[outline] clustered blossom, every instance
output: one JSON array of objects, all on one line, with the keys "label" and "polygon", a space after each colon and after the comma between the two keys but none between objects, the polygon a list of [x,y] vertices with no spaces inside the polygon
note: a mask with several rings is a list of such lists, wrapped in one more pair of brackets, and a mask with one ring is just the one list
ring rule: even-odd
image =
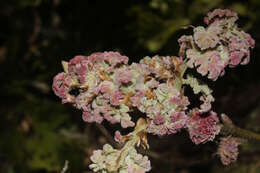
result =
[{"label": "clustered blossom", "polygon": [[[178,68],[173,64],[182,64],[181,60],[175,57],[168,56],[164,57],[155,56],[151,58],[146,56],[140,63],[127,64],[128,58],[116,52],[105,52],[103,53],[95,53],[89,56],[76,56],[67,63],[63,63],[65,72],[59,74],[54,78],[53,87],[55,92],[63,101],[63,103],[70,102],[77,108],[83,110],[83,120],[89,122],[95,122],[100,123],[105,119],[113,123],[120,122],[123,128],[134,126],[134,122],[132,122],[129,113],[135,107],[140,111],[146,114],[151,120],[148,128],[148,132],[160,135],[170,134],[175,133],[185,126],[187,118],[185,111],[189,103],[188,98],[181,93],[181,88],[178,88],[180,84],[178,77],[175,72]],[[78,94],[72,94],[76,90]]]},{"label": "clustered blossom", "polygon": [[94,151],[92,156],[90,158],[93,163],[89,166],[94,172],[105,173],[115,172],[126,173],[144,173],[150,171],[151,167],[150,162],[147,156],[142,156],[140,153],[139,155],[133,146],[125,151],[124,148],[121,150],[113,149],[113,147],[108,144],[103,145],[103,150],[98,150]]},{"label": "clustered blossom", "polygon": [[221,127],[218,125],[216,124],[220,121],[219,120],[215,112],[211,111],[210,111],[206,117],[202,117],[201,113],[197,110],[195,109],[191,111],[191,114],[188,120],[186,125],[190,136],[190,139],[196,144],[205,143],[209,141],[213,141],[216,135],[218,135],[220,131]]},{"label": "clustered blossom", "polygon": [[188,98],[182,94],[180,88],[178,90],[176,77],[173,69],[176,68],[173,64],[173,61],[181,61],[174,57],[162,57],[156,56],[151,58],[146,56],[139,64],[133,64],[135,71],[140,71],[143,75],[138,77],[139,81],[136,87],[137,91],[135,95],[129,99],[133,102],[133,103],[140,111],[145,113],[151,120],[148,126],[147,132],[159,135],[171,134],[175,133],[184,127],[186,122],[187,118],[185,111],[189,103]]},{"label": "clustered blossom", "polygon": [[218,148],[217,153],[220,157],[221,161],[224,165],[229,165],[231,163],[236,161],[239,153],[238,150],[238,146],[242,144],[243,142],[244,141],[240,138],[229,136],[227,137],[222,137],[220,140],[220,142]]},{"label": "clustered blossom", "polygon": [[[131,121],[131,118],[128,113],[131,109],[125,104],[121,100],[126,97],[126,93],[121,91],[124,86],[131,78],[131,72],[129,71],[128,60],[127,56],[123,56],[116,52],[105,52],[103,53],[95,53],[89,56],[76,56],[68,62],[63,62],[64,72],[60,73],[54,78],[53,87],[55,94],[61,98],[63,103],[70,103],[77,108],[82,110],[83,112],[82,116],[84,121],[101,123],[105,119],[113,123],[120,122],[122,127],[125,128],[130,126],[134,126],[134,122]],[[129,73],[126,75],[122,75],[122,73]]]},{"label": "clustered blossom", "polygon": [[[94,172],[107,173],[111,172],[130,173],[143,173],[147,172],[151,169],[150,162],[147,157],[137,153],[135,146],[141,145],[144,149],[149,148],[147,140],[146,132],[161,136],[163,135],[176,133],[182,129],[186,129],[189,132],[190,138],[195,144],[199,144],[214,140],[215,136],[219,134],[221,127],[216,113],[211,110],[211,103],[215,101],[212,92],[207,85],[203,85],[195,78],[189,75],[183,76],[186,68],[196,68],[199,73],[213,80],[217,80],[218,77],[224,75],[226,66],[233,67],[239,64],[243,65],[248,63],[250,58],[250,51],[254,46],[255,42],[250,35],[239,29],[235,23],[238,18],[236,13],[226,10],[217,9],[209,13],[205,19],[206,27],[199,26],[194,28],[194,34],[188,36],[184,35],[178,40],[180,45],[180,57],[164,56],[145,57],[138,63],[133,63],[128,66],[128,57],[120,55],[118,52],[106,52],[94,53],[89,56],[76,56],[68,62],[62,61],[64,72],[57,74],[54,78],[52,87],[56,95],[61,98],[62,103],[70,103],[78,109],[82,110],[82,117],[84,121],[100,123],[105,119],[111,123],[120,123],[123,128],[131,127],[135,126],[135,130],[127,135],[123,136],[117,130],[114,137],[117,142],[125,145],[121,150],[113,149],[113,147],[107,144],[103,146],[103,150],[96,150],[90,158],[93,163],[89,166]],[[221,138],[217,154],[219,155],[223,164],[227,165],[237,160],[238,146],[243,143],[240,139],[228,136]],[[199,108],[194,108],[189,111],[187,110],[190,103],[188,97],[184,95],[184,85],[189,85],[193,90],[194,94],[201,94],[200,99],[202,103]],[[146,118],[140,118],[135,125],[130,114],[133,110],[137,110],[142,113],[146,114]]]},{"label": "clustered blossom", "polygon": [[250,59],[250,49],[254,48],[255,42],[250,35],[239,29],[235,23],[238,18],[236,13],[229,10],[216,9],[212,12],[208,13],[208,15],[205,19],[205,23],[207,24],[206,28],[199,26],[194,28],[194,34],[191,36],[183,36],[179,39],[180,47],[180,53],[183,58],[187,58],[187,63],[188,67],[193,68],[197,68],[197,71],[204,76],[207,75],[209,79],[216,80],[220,76],[224,75],[224,69],[226,66],[233,67],[239,64],[243,65],[248,63]]}]

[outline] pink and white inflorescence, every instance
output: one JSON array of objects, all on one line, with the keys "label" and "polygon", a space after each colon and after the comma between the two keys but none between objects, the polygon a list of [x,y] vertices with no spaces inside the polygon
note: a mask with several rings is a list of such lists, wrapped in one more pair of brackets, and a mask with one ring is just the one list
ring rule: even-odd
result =
[{"label": "pink and white inflorescence", "polygon": [[[146,132],[161,136],[163,135],[176,133],[182,129],[186,129],[189,133],[191,139],[195,144],[199,144],[214,140],[215,136],[219,134],[221,127],[216,113],[211,110],[211,103],[215,101],[211,91],[207,85],[202,84],[195,78],[189,75],[183,76],[186,68],[196,68],[197,72],[213,80],[217,80],[219,76],[223,75],[227,66],[232,67],[241,64],[243,65],[248,63],[250,59],[250,51],[254,46],[255,43],[251,36],[238,28],[235,22],[238,18],[236,13],[226,10],[217,9],[207,14],[205,19],[206,27],[201,26],[195,27],[193,35],[188,36],[184,35],[178,40],[180,45],[180,58],[171,56],[163,56],[145,57],[138,63],[128,64],[128,57],[122,55],[117,52],[104,52],[94,53],[89,56],[76,56],[68,62],[62,61],[64,72],[57,74],[54,78],[52,87],[56,95],[61,98],[62,103],[70,103],[82,112],[83,121],[101,123],[104,119],[112,123],[120,123],[123,128],[131,127],[135,126],[130,113],[137,110],[146,115],[144,122],[145,126],[140,137],[137,142],[137,147],[141,142],[144,149],[149,147],[146,136]],[[135,149],[135,143],[128,142],[125,147],[120,150],[114,149],[108,144],[104,145],[103,150],[96,150],[91,157],[93,163],[89,167],[95,172],[116,172],[143,173],[148,172],[151,168],[148,158],[137,153]],[[238,153],[237,147],[242,143],[240,139],[232,137],[223,137],[220,142],[217,154],[220,156],[223,164],[227,165],[236,160]],[[199,100],[203,102],[200,107],[188,110],[189,100],[184,91],[184,85],[189,85],[193,90],[194,94],[202,94]],[[115,140],[121,143],[132,139],[130,135],[122,136],[118,130],[115,134]]]},{"label": "pink and white inflorescence", "polygon": [[133,102],[133,103],[140,111],[145,113],[152,120],[148,126],[147,132],[152,133],[158,135],[172,134],[178,131],[183,128],[186,122],[187,118],[185,111],[189,103],[187,96],[182,95],[180,89],[177,88],[175,84],[178,83],[174,81],[175,74],[173,70],[175,68],[172,62],[175,57],[162,57],[156,56],[151,58],[146,56],[139,64],[133,64],[135,70],[143,73],[142,76],[138,77],[139,81],[143,84],[136,86],[137,91],[135,95],[129,99]]},{"label": "pink and white inflorescence", "polygon": [[[150,171],[151,167],[150,162],[147,156],[142,156],[140,153],[139,155],[133,146],[126,151],[122,149],[122,150],[113,149],[113,147],[108,144],[103,145],[103,150],[97,150],[93,152],[93,154],[90,159],[93,163],[89,166],[94,172],[111,173],[109,172],[131,173],[144,173]],[[123,160],[119,160],[122,159],[123,158]]]},{"label": "pink and white inflorescence", "polygon": [[181,93],[181,88],[177,88],[176,75],[174,71],[176,68],[172,62],[173,60],[181,62],[178,58],[169,56],[163,57],[155,56],[151,58],[146,56],[140,63],[127,64],[128,58],[116,52],[106,52],[102,53],[95,53],[89,56],[76,56],[67,63],[63,62],[64,72],[60,73],[54,78],[53,87],[55,94],[61,98],[63,103],[71,103],[77,108],[83,111],[83,120],[89,122],[95,122],[100,123],[105,119],[112,123],[120,122],[123,128],[135,126],[129,114],[135,106],[140,112],[146,113],[151,120],[148,128],[148,132],[160,135],[170,134],[175,133],[185,126],[187,118],[185,111],[189,103],[188,98]]},{"label": "pink and white inflorescence", "polygon": [[105,119],[113,123],[120,122],[122,127],[134,126],[134,122],[131,121],[131,118],[128,113],[130,108],[125,104],[121,103],[121,99],[125,98],[125,93],[122,92],[123,85],[131,80],[131,72],[127,76],[123,76],[118,77],[119,73],[123,70],[127,73],[129,71],[128,60],[127,56],[123,56],[116,52],[105,52],[103,53],[95,53],[89,56],[76,56],[67,63],[63,61],[63,65],[65,72],[60,73],[54,78],[53,87],[55,94],[61,98],[63,103],[70,103],[77,108],[82,110],[83,114],[82,116],[84,121],[101,123]]},{"label": "pink and white inflorescence", "polygon": [[217,153],[220,157],[221,161],[224,165],[229,165],[231,163],[236,161],[239,153],[238,150],[238,146],[242,144],[243,142],[244,141],[240,138],[229,136],[227,137],[222,137],[220,140],[220,142],[218,148]]},{"label": "pink and white inflorescence", "polygon": [[216,124],[220,121],[219,120],[215,112],[211,111],[207,113],[209,114],[205,117],[202,116],[200,112],[196,109],[195,109],[191,111],[189,118],[186,125],[190,136],[190,139],[196,144],[205,143],[209,141],[213,141],[216,135],[218,135],[220,131],[221,127],[218,125]]},{"label": "pink and white inflorescence", "polygon": [[209,79],[216,80],[220,76],[224,75],[224,69],[226,66],[233,67],[239,64],[243,65],[248,63],[250,59],[250,49],[254,48],[255,42],[250,35],[238,28],[235,22],[238,18],[236,13],[228,10],[217,9],[209,13],[205,19],[206,27],[201,26],[193,28],[194,34],[191,36],[183,36],[179,39],[180,49],[180,53],[183,58],[187,58],[187,63],[188,67],[193,68],[197,68],[197,71],[204,76],[207,75]]}]

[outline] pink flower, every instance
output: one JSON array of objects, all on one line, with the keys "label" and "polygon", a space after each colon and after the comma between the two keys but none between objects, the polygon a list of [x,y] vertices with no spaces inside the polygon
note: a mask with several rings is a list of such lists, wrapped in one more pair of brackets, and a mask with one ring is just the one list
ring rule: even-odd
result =
[{"label": "pink flower", "polygon": [[64,79],[66,78],[67,74],[63,72],[58,74],[54,77],[53,82],[52,88],[55,94],[61,98],[66,98],[66,94],[67,94],[66,92],[68,91],[68,87],[64,85]]},{"label": "pink flower", "polygon": [[119,121],[109,113],[104,113],[104,118],[108,121],[113,124],[116,123],[120,122]]},{"label": "pink flower", "polygon": [[53,80],[52,88],[55,94],[62,99],[62,103],[74,103],[75,99],[75,96],[70,94],[69,93],[71,89],[70,87],[74,85],[75,79],[67,74],[63,72],[56,75]]},{"label": "pink flower", "polygon": [[175,122],[183,118],[184,117],[186,117],[185,112],[181,111],[183,112],[179,112],[173,111],[171,114],[170,118],[170,122]]},{"label": "pink flower", "polygon": [[241,31],[242,38],[241,36],[232,36],[229,40],[228,48],[230,55],[230,61],[229,63],[231,67],[238,65],[240,63],[243,65],[248,63],[250,59],[250,52],[249,48],[253,48],[255,43],[254,42],[254,41],[249,34],[248,34],[243,31]]},{"label": "pink flower", "polygon": [[101,124],[104,118],[101,116],[100,111],[98,108],[94,110],[93,115],[93,120],[98,123],[100,124],[100,122]]},{"label": "pink flower", "polygon": [[234,51],[232,52],[231,52],[230,56],[230,60],[229,64],[232,66],[234,66],[238,65],[241,61],[241,60],[244,56],[244,53],[239,51]]},{"label": "pink flower", "polygon": [[218,148],[217,153],[220,157],[222,164],[226,165],[230,165],[229,164],[236,161],[239,153],[238,150],[238,146],[242,144],[243,142],[244,141],[240,138],[238,138],[229,136],[227,137],[222,137],[220,140],[220,142]]},{"label": "pink flower", "polygon": [[86,82],[85,81],[85,76],[89,69],[88,68],[89,62],[88,64],[87,57],[85,56],[75,56],[74,58],[69,61],[68,67],[69,73],[73,73],[73,72],[77,74],[78,76],[79,81],[82,83]]},{"label": "pink flower", "polygon": [[124,69],[120,69],[115,72],[115,77],[116,81],[120,82],[121,83],[129,83],[127,82],[131,81],[132,77],[132,72],[130,70]]},{"label": "pink flower", "polygon": [[208,69],[209,73],[208,78],[213,80],[214,82],[220,75],[221,77],[224,73],[224,67],[223,63],[220,58],[218,53],[216,52],[213,53],[215,54],[210,57],[210,62],[208,64]]},{"label": "pink flower", "polygon": [[180,106],[185,107],[189,105],[190,103],[188,99],[188,97],[184,96],[182,98],[178,96],[173,96],[170,98],[170,102]]},{"label": "pink flower", "polygon": [[121,92],[117,91],[115,91],[111,94],[110,98],[110,102],[111,104],[116,106],[120,105],[120,98],[121,100],[124,96]]},{"label": "pink flower", "polygon": [[155,125],[159,125],[164,123],[165,121],[165,117],[162,115],[161,114],[159,111],[155,116],[154,114],[153,120]]},{"label": "pink flower", "polygon": [[88,123],[93,122],[94,122],[94,119],[90,112],[85,111],[84,113],[83,111],[82,118],[85,122],[90,122]]},{"label": "pink flower", "polygon": [[138,107],[142,106],[141,99],[142,98],[145,96],[145,91],[138,91],[135,95],[130,98],[130,101],[134,104],[132,105]]},{"label": "pink flower", "polygon": [[207,52],[202,54],[199,52],[195,50],[189,49],[191,50],[187,51],[187,58],[190,59],[188,63],[191,65],[188,67],[193,67],[193,63],[195,67],[199,67],[197,69],[198,72],[204,76],[208,74],[208,78],[215,80],[220,76],[224,74],[224,66],[225,68],[224,62],[220,57],[219,52],[214,50],[212,51],[207,51]]},{"label": "pink flower", "polygon": [[109,93],[113,91],[113,86],[114,88],[113,84],[114,85],[112,82],[106,81],[102,81],[104,82],[100,83],[99,88],[100,92],[105,93]]},{"label": "pink flower", "polygon": [[210,48],[215,48],[219,41],[219,38],[217,34],[219,34],[220,30],[218,27],[213,27],[215,26],[209,27],[206,30],[205,28],[200,26],[201,27],[196,27],[194,30],[194,38],[195,42],[201,50],[204,50]]},{"label": "pink flower", "polygon": [[115,132],[114,139],[115,141],[119,143],[122,143],[121,139],[122,141],[122,136],[120,132],[118,130]]},{"label": "pink flower", "polygon": [[108,62],[111,66],[108,70],[108,72],[114,71],[112,70],[114,69],[116,65],[121,64],[127,64],[128,62],[128,57],[120,55],[120,54],[121,53],[115,52],[109,51],[111,52],[106,52],[102,53],[102,56],[105,62]]},{"label": "pink flower", "polygon": [[179,112],[173,111],[170,117],[170,122],[168,126],[167,125],[168,130],[168,134],[172,134],[176,133],[182,129],[186,124],[188,118],[185,113],[186,112]]},{"label": "pink flower", "polygon": [[204,22],[207,24],[210,24],[212,22],[213,18],[214,20],[219,19],[226,17],[228,18],[233,17],[236,19],[238,19],[237,13],[234,12],[226,9],[222,10],[223,9],[216,9],[213,11],[208,13],[207,17],[204,18]]},{"label": "pink flower", "polygon": [[208,116],[207,117],[203,117],[201,116],[199,111],[197,110],[193,110],[188,120],[186,125],[188,129],[191,140],[196,144],[205,143],[209,141],[213,141],[213,140],[215,137],[220,131],[220,126],[219,126],[216,124],[220,121],[219,120],[215,112],[211,111],[210,111]]},{"label": "pink flower", "polygon": [[165,124],[157,125],[155,125],[153,121],[149,124],[148,123],[147,131],[148,133],[152,133],[160,136],[166,135],[168,131],[167,126],[166,128]]}]

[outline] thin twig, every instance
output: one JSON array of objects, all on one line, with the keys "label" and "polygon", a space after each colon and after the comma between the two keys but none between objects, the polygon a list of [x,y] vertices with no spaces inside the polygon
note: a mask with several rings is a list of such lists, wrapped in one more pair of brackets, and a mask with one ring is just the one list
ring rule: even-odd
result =
[{"label": "thin twig", "polygon": [[120,148],[123,146],[121,145],[117,143],[116,143],[114,139],[104,126],[100,124],[96,124],[97,127],[106,138],[109,142],[110,143],[116,148]]},{"label": "thin twig", "polygon": [[243,138],[250,140],[256,141],[260,142],[260,134],[244,129],[238,127],[233,124],[231,124],[223,123],[223,127],[221,129],[221,133],[227,135],[231,135]]}]

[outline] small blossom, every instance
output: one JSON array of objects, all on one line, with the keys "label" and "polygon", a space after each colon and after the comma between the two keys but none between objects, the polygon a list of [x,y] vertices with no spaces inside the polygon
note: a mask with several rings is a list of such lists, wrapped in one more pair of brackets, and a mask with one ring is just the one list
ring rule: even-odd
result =
[{"label": "small blossom", "polygon": [[117,130],[115,133],[114,138],[116,142],[121,143],[122,143],[122,137],[121,133]]},{"label": "small blossom", "polygon": [[163,124],[165,121],[165,117],[160,114],[160,112],[158,112],[153,118],[154,124],[157,125]]},{"label": "small blossom", "polygon": [[218,44],[219,40],[219,38],[217,34],[219,34],[219,28],[217,27],[209,27],[206,31],[204,27],[199,26],[199,27],[194,28],[194,37],[195,43],[199,46],[201,50],[204,50],[209,48],[213,48]]},{"label": "small blossom", "polygon": [[215,137],[220,131],[220,126],[219,126],[216,124],[220,121],[219,120],[215,112],[211,111],[210,111],[208,116],[207,117],[203,117],[201,116],[199,111],[195,109],[191,112],[191,113],[186,125],[188,129],[190,136],[191,140],[196,144],[205,143],[209,141],[213,141],[213,140]]},{"label": "small blossom", "polygon": [[229,137],[222,137],[220,140],[220,142],[218,148],[217,153],[220,157],[222,164],[227,165],[232,164],[230,163],[236,162],[239,153],[238,150],[238,146],[242,144],[243,142],[244,141],[240,138],[228,136]]},{"label": "small blossom", "polygon": [[201,53],[195,50],[191,50],[187,51],[187,58],[190,59],[188,63],[190,64],[190,67],[193,67],[193,63],[195,67],[199,67],[197,69],[198,72],[204,76],[208,74],[208,78],[215,80],[224,73],[222,73],[224,70],[224,62],[220,57],[219,52],[215,51],[209,51],[205,53],[201,54]]},{"label": "small blossom", "polygon": [[90,112],[87,111],[83,112],[82,117],[82,119],[86,122],[90,122],[88,123],[94,122],[94,118],[91,114]]},{"label": "small blossom", "polygon": [[171,114],[170,118],[170,122],[171,122],[168,127],[169,131],[168,134],[173,134],[179,131],[185,126],[188,118],[185,113],[184,111],[180,112],[173,111]]},{"label": "small blossom", "polygon": [[54,77],[53,82],[52,88],[55,94],[62,99],[62,103],[73,103],[75,100],[75,96],[71,95],[69,92],[71,91],[72,87],[76,85],[77,84],[76,80],[77,81],[74,76],[71,76],[65,73],[59,73]]},{"label": "small blossom", "polygon": [[124,97],[122,93],[118,91],[114,91],[111,95],[110,98],[110,102],[111,104],[116,106],[119,105],[120,105],[120,99],[122,99]]},{"label": "small blossom", "polygon": [[130,98],[130,100],[133,104],[133,106],[135,106],[139,108],[143,105],[142,104],[141,99],[144,98],[145,94],[145,91],[140,91],[138,92],[133,96]]},{"label": "small blossom", "polygon": [[68,91],[68,87],[64,85],[64,80],[66,77],[66,73],[63,72],[58,74],[54,77],[52,88],[55,94],[61,98],[66,98],[66,92]]},{"label": "small blossom", "polygon": [[109,81],[104,81],[100,83],[99,87],[99,91],[102,93],[111,93],[115,88],[113,83]]},{"label": "small blossom", "polygon": [[116,81],[120,82],[121,83],[129,83],[127,82],[131,81],[132,77],[132,74],[130,70],[124,69],[120,69],[115,72],[115,77]]},{"label": "small blossom", "polygon": [[236,21],[238,18],[237,13],[234,12],[226,9],[222,10],[224,9],[216,9],[213,11],[208,13],[207,17],[205,17],[204,21],[206,24],[210,24],[210,22],[219,18],[221,19],[222,18],[226,18],[224,17],[231,18],[231,17],[234,18]]}]

